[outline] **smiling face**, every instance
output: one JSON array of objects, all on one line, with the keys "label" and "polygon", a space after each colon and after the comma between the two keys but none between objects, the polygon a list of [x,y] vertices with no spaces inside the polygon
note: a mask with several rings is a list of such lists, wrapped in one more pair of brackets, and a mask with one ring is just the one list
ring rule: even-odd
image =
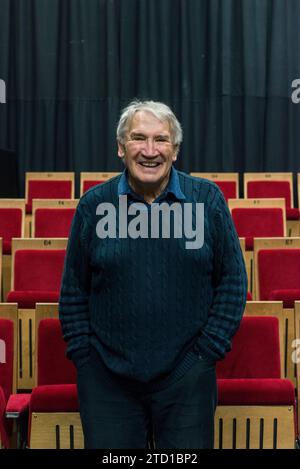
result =
[{"label": "smiling face", "polygon": [[158,196],[167,185],[172,164],[177,160],[177,146],[173,145],[172,138],[168,121],[161,121],[148,111],[137,111],[134,116],[124,144],[118,143],[118,154],[123,160],[129,174],[129,181],[133,189],[142,196],[150,192]]}]

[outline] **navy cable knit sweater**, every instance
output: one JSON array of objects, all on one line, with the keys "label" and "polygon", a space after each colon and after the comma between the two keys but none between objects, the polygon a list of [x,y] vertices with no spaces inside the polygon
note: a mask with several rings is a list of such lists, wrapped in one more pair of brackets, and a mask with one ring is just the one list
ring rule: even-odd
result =
[{"label": "navy cable knit sweater", "polygon": [[244,309],[247,291],[247,281],[244,263],[237,235],[223,195],[215,184],[207,180],[192,177],[181,172],[176,172],[186,202],[203,202],[205,217],[204,245],[199,249],[185,250],[185,239],[140,239],[108,239],[99,239],[96,233],[96,225],[100,218],[96,213],[96,208],[100,202],[111,202],[118,208],[118,185],[121,175],[93,188],[83,195],[76,211],[69,240],[61,289],[59,310],[64,338],[68,343],[67,355],[77,363],[88,360],[90,345],[95,346],[104,364],[113,373],[137,383],[147,383],[149,389],[159,389],[174,382],[184,375],[198,359],[199,355],[212,360],[222,359],[231,348],[231,339],[239,326]]}]

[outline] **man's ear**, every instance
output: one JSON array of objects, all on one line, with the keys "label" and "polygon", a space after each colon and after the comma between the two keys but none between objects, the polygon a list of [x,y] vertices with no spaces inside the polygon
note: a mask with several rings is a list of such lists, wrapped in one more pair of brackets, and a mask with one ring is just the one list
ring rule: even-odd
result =
[{"label": "man's ear", "polygon": [[179,150],[179,146],[177,145],[175,146],[174,147],[174,152],[172,157],[172,161],[175,162],[177,159],[178,154]]},{"label": "man's ear", "polygon": [[118,155],[121,159],[124,158],[125,154],[125,146],[119,142],[117,142],[118,148]]}]

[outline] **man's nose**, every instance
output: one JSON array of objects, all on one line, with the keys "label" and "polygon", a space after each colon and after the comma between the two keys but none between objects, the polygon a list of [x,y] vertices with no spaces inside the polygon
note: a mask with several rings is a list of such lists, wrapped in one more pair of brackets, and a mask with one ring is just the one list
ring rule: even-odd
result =
[{"label": "man's nose", "polygon": [[157,156],[155,155],[159,154],[158,147],[156,143],[152,138],[149,138],[145,140],[145,145],[143,151],[143,152],[145,155],[146,156]]}]

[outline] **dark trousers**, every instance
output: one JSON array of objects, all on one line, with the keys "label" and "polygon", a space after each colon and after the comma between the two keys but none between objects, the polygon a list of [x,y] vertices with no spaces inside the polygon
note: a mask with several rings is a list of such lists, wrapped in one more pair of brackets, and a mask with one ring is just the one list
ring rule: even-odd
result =
[{"label": "dark trousers", "polygon": [[217,399],[215,364],[201,358],[186,374],[174,384],[162,390],[149,393],[145,386],[133,386],[116,376],[104,367],[98,354],[92,347],[89,360],[78,367],[78,392],[81,418],[84,434],[85,448],[112,449],[149,448],[149,441],[154,442],[154,449],[165,449],[169,448],[188,449],[212,448],[214,443],[214,416]]}]

